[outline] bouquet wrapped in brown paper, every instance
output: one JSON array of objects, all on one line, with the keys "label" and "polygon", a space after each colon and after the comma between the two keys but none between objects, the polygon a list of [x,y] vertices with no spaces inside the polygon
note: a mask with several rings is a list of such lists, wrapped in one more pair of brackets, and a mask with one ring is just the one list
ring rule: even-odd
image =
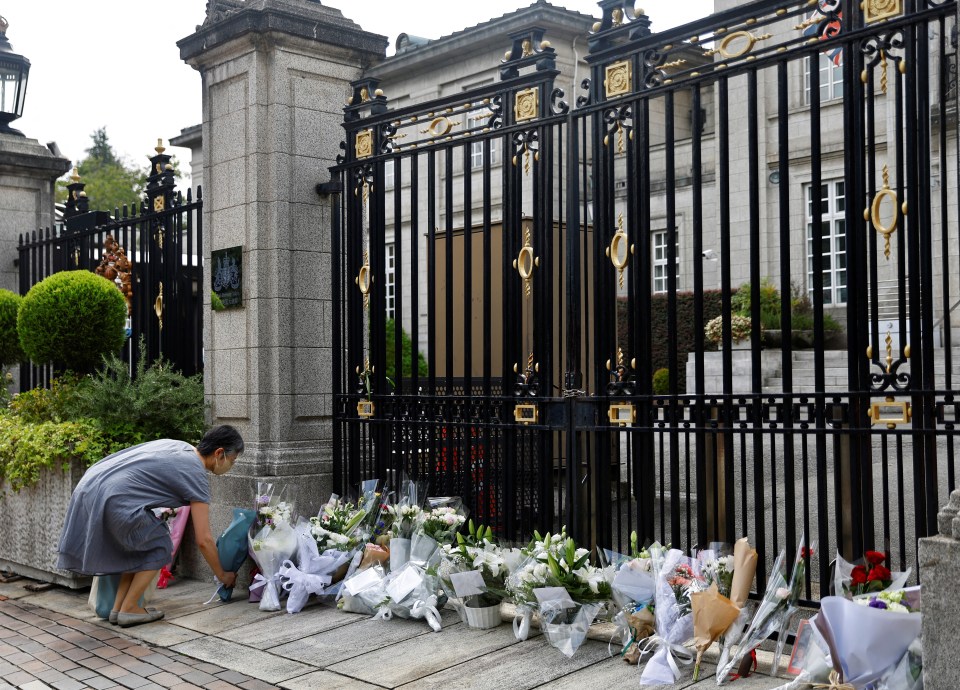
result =
[{"label": "bouquet wrapped in brown paper", "polygon": [[720,635],[724,633],[739,616],[739,608],[727,597],[721,594],[716,583],[712,583],[708,589],[691,594],[691,598],[694,626],[694,645],[697,651],[694,669],[694,681],[699,680],[701,661],[704,653]]},{"label": "bouquet wrapped in brown paper", "polygon": [[747,623],[748,611],[745,606],[748,599],[756,572],[758,556],[756,549],[750,546],[748,537],[740,538],[735,544],[733,556],[733,576],[730,587],[729,599],[738,610],[738,616],[719,637],[721,652],[718,666],[722,666],[729,656],[732,646],[738,642]]},{"label": "bouquet wrapped in brown paper", "polygon": [[644,606],[626,615],[626,623],[630,630],[630,642],[623,653],[623,660],[632,665],[637,665],[641,655],[639,642],[649,637],[655,633],[655,619],[654,614],[650,606]]}]

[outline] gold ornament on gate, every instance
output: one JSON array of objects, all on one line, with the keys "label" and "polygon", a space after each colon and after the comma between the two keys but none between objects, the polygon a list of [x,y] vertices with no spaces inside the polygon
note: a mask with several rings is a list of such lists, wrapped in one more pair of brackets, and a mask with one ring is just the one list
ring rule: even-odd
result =
[{"label": "gold ornament on gate", "polygon": [[628,93],[632,90],[632,68],[631,63],[627,60],[623,60],[606,66],[604,83],[605,93],[608,98]]},{"label": "gold ornament on gate", "polygon": [[363,304],[365,309],[369,306],[369,294],[373,281],[373,277],[370,271],[368,252],[364,251],[364,262],[359,271],[355,279],[355,283],[358,287],[363,297]]},{"label": "gold ornament on gate", "polygon": [[519,253],[517,258],[513,262],[513,266],[517,271],[524,283],[525,296],[529,298],[532,294],[533,275],[535,268],[539,267],[539,257],[535,257],[532,242],[532,234],[531,229],[528,225],[525,229],[525,242]]},{"label": "gold ornament on gate", "polygon": [[902,15],[904,9],[903,0],[863,0],[861,6],[864,13],[864,21],[868,24],[888,19]]},{"label": "gold ornament on gate", "polygon": [[[889,261],[891,250],[891,237],[898,227],[900,211],[897,194],[889,185],[889,167],[885,164],[882,169],[883,185],[881,189],[875,196],[869,210],[869,217],[875,230],[884,237],[884,256]],[[884,199],[891,200],[893,208],[893,215],[889,223],[884,224],[881,217],[881,207]]]},{"label": "gold ornament on gate", "polygon": [[621,212],[618,217],[618,227],[617,231],[614,235],[609,246],[606,250],[606,255],[611,261],[614,267],[618,272],[618,283],[620,288],[624,288],[624,273],[629,261],[629,257],[634,251],[634,247],[632,244],[628,245],[628,236],[624,229],[623,216]]}]

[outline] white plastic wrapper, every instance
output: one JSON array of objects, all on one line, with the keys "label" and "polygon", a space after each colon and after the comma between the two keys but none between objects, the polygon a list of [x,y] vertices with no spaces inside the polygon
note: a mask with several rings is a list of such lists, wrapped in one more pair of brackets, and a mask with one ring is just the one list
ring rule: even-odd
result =
[{"label": "white plastic wrapper", "polygon": [[248,539],[250,551],[260,570],[250,588],[252,590],[262,588],[262,595],[259,609],[265,611],[281,611],[279,598],[280,594],[280,569],[284,561],[292,558],[297,550],[297,538],[293,529],[287,522],[278,522],[273,526],[265,526],[255,535],[248,535]]},{"label": "white plastic wrapper", "polygon": [[565,589],[554,587],[533,590],[539,601],[539,612],[542,630],[549,643],[567,657],[572,657],[586,639],[589,626],[603,607],[603,603],[578,604],[572,601]]}]

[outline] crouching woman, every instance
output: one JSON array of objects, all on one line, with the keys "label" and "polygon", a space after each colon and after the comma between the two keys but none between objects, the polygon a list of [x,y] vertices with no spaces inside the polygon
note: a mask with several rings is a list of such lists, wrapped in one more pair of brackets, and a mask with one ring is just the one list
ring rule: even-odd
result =
[{"label": "crouching woman", "polygon": [[236,574],[222,570],[209,522],[210,486],[208,472],[221,475],[229,471],[244,448],[243,439],[233,426],[223,425],[212,428],[195,447],[183,441],[163,439],[145,443],[112,454],[89,468],[73,492],[59,544],[58,567],[85,575],[121,574],[115,602],[109,616],[110,622],[125,627],[162,619],[163,611],[141,607],[139,601],[160,569],[171,561],[173,546],[168,528],[154,512],[153,508],[190,506],[197,546],[218,579],[227,586],[233,586]]}]

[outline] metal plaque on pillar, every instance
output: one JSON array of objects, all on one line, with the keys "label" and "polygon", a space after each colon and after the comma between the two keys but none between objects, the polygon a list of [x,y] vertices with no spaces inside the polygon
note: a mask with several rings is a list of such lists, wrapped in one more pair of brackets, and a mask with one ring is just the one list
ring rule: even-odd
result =
[{"label": "metal plaque on pillar", "polygon": [[212,275],[212,289],[218,296],[225,307],[242,307],[242,246],[234,247],[211,251]]}]

